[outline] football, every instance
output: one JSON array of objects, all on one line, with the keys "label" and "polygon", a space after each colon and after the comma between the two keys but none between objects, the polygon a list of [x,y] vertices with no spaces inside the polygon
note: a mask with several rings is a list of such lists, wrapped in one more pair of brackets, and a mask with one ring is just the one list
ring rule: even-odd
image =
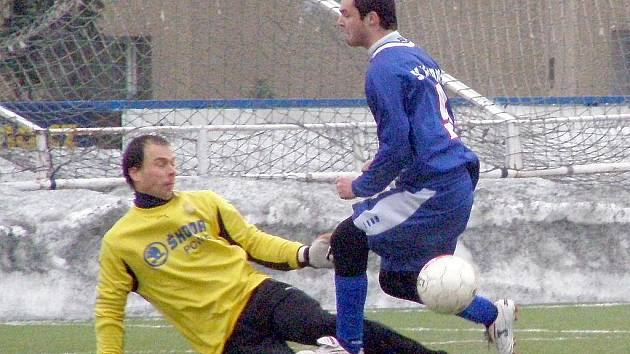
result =
[{"label": "football", "polygon": [[421,270],[418,277],[417,284],[418,293],[422,301],[427,308],[435,312],[445,314],[457,314],[466,308],[472,301],[477,291],[478,286],[476,272],[472,265],[461,257],[450,255],[443,255],[430,260]]}]

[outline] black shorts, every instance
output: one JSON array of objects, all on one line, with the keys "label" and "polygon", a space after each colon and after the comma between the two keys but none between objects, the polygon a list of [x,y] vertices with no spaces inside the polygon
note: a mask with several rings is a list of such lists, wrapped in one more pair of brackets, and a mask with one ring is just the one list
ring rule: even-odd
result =
[{"label": "black shorts", "polygon": [[[322,309],[319,303],[302,291],[288,284],[268,279],[256,289],[236,324],[235,328],[224,349],[223,354],[290,354],[294,353],[287,344],[288,341],[309,345],[315,345],[318,338],[326,336],[335,336],[336,328],[336,316]],[[421,344],[396,332],[389,328],[373,321],[364,321],[365,354],[426,354],[437,353],[425,347]]]},{"label": "black shorts", "polygon": [[294,353],[286,343],[288,341],[314,345],[319,337],[335,334],[335,317],[328,312],[323,310],[318,302],[300,290],[288,284],[274,280],[268,279],[256,289],[239,319],[232,334],[227,343],[223,354],[285,354]]}]

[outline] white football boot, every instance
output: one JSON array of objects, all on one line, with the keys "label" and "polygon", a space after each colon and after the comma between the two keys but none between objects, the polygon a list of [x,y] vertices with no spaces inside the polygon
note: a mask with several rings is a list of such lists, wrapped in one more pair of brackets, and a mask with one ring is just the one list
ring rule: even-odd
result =
[{"label": "white football boot", "polygon": [[[305,350],[297,352],[296,354],[351,354],[345,350],[339,343],[335,337],[329,336],[318,338],[317,342],[318,348],[314,350]],[[358,354],[364,354],[363,349]]]},{"label": "white football boot", "polygon": [[512,300],[508,299],[503,299],[497,301],[494,303],[498,310],[498,314],[494,323],[488,327],[486,332],[489,343],[493,343],[495,344],[499,354],[515,354],[514,323],[517,319],[518,313],[518,308]]}]

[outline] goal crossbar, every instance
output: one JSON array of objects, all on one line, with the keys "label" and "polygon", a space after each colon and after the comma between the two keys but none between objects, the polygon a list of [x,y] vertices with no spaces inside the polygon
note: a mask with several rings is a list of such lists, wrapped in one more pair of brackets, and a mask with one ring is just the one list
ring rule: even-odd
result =
[{"label": "goal crossbar", "polygon": [[75,128],[51,128],[47,131],[53,135],[58,135],[72,133],[81,135],[118,134],[122,134],[132,132],[149,132],[172,131],[188,131],[186,132],[210,131],[220,132],[227,131],[252,131],[273,130],[278,131],[301,130],[315,130],[336,129],[340,130],[362,128],[371,128],[376,127],[375,122],[349,122],[345,123],[316,123],[294,124],[287,123],[279,124],[232,124],[210,125],[159,126],[131,127],[108,127],[86,128],[77,127]]},{"label": "goal crossbar", "polygon": [[[479,173],[481,178],[497,179],[498,178],[527,178],[538,177],[565,176],[581,174],[599,173],[622,172],[630,171],[630,162],[620,162],[618,163],[598,163],[567,166],[542,170],[516,170],[504,168],[499,168]],[[314,172],[312,173],[303,173],[269,174],[247,174],[243,177],[262,179],[290,179],[313,182],[331,182],[340,176],[358,177],[359,172]]]},{"label": "goal crossbar", "polygon": [[[480,177],[486,179],[511,178],[522,178],[564,176],[595,173],[624,172],[630,171],[630,162],[621,162],[617,163],[599,163],[569,166],[542,170],[515,170],[499,168],[481,173]],[[41,179],[30,181],[2,182],[0,185],[24,191],[51,189],[82,189],[105,190],[126,185],[124,178],[119,177],[103,178],[67,179]],[[259,179],[280,180],[284,179],[308,182],[318,182],[331,183],[341,176],[357,177],[359,172],[314,172],[312,173],[257,174],[244,174],[244,178]],[[201,176],[177,176],[178,181],[199,179]]]}]

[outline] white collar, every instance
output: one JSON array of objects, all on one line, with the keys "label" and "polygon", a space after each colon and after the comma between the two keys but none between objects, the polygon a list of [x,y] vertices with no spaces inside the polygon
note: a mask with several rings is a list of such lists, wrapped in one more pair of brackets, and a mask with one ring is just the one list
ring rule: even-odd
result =
[{"label": "white collar", "polygon": [[381,51],[388,48],[393,47],[397,47],[401,46],[406,47],[415,47],[415,44],[407,39],[401,36],[397,30],[386,35],[373,44],[368,50],[370,56],[370,60],[374,58]]},{"label": "white collar", "polygon": [[382,45],[387,42],[395,41],[400,37],[401,37],[400,33],[398,31],[394,31],[382,37],[374,43],[372,44],[368,50],[368,53],[371,58],[379,47]]}]

